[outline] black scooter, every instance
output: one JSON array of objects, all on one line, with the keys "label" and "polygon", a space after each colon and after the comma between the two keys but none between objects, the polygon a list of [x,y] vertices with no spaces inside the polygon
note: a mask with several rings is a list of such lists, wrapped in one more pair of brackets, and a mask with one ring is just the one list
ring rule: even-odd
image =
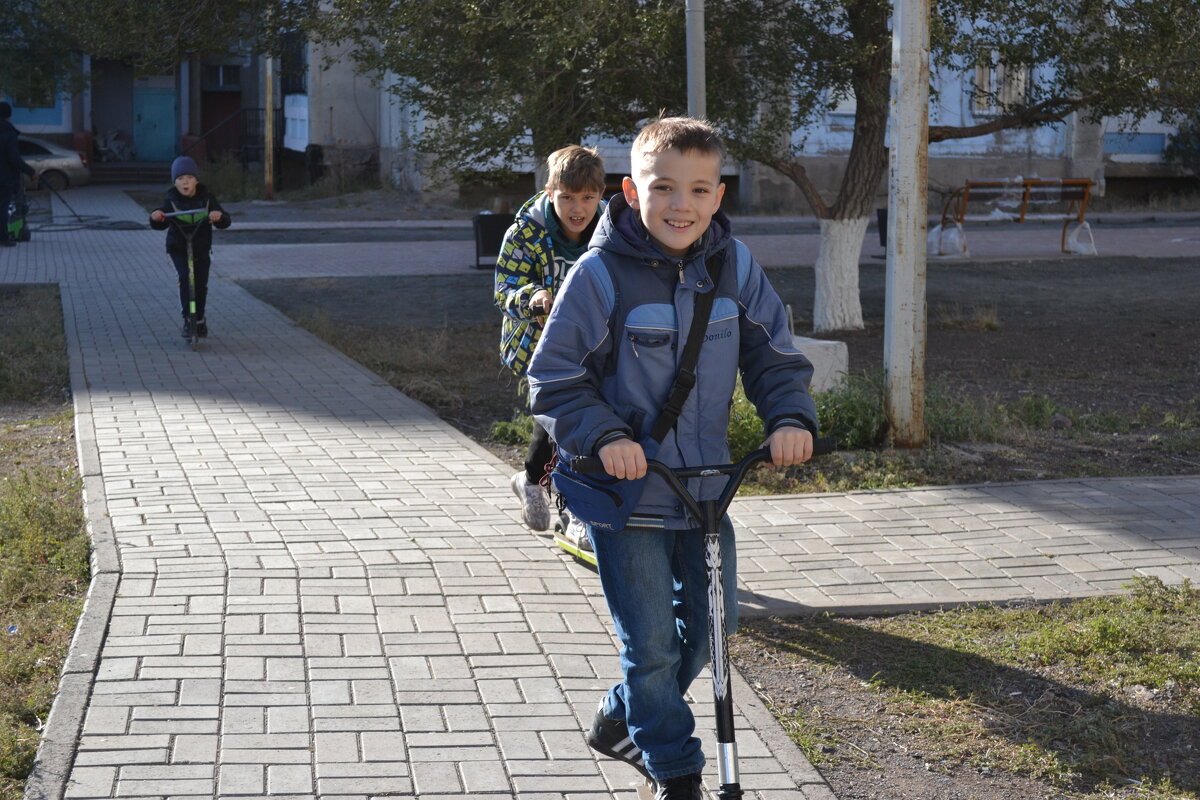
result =
[{"label": "black scooter", "polygon": [[[711,670],[716,711],[717,759],[720,788],[717,794],[718,800],[739,800],[743,797],[738,770],[730,671],[726,635],[719,524],[751,467],[771,459],[769,450],[761,447],[734,464],[673,468],[653,459],[647,461],[648,472],[660,476],[679,499],[693,519],[698,521],[705,536],[705,557],[707,569]],[[724,475],[729,478],[716,500],[696,501],[682,481],[686,479]],[[570,467],[577,472],[599,474],[604,472],[603,464],[598,457],[575,457]],[[814,457],[830,453],[836,449],[836,441],[831,438],[819,438],[814,441]]]}]

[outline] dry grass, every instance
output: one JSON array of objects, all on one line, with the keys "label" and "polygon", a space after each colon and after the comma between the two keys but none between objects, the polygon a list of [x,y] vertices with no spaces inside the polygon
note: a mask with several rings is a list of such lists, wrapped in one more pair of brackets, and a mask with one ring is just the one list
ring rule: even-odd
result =
[{"label": "dry grass", "polygon": [[81,483],[75,467],[72,412],[61,403],[68,393],[66,354],[58,289],[48,286],[0,286],[0,365],[0,492],[0,800],[20,799],[57,686],[60,671],[82,604],[88,581],[88,543],[82,509]]}]

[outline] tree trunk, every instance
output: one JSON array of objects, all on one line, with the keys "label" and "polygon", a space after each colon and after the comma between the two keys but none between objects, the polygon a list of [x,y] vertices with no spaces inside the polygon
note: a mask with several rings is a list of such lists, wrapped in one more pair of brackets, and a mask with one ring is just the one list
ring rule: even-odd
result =
[{"label": "tree trunk", "polygon": [[820,219],[820,248],[815,266],[814,331],[820,333],[841,330],[859,330],[864,328],[859,289],[859,260],[869,217],[864,216],[852,219]]}]

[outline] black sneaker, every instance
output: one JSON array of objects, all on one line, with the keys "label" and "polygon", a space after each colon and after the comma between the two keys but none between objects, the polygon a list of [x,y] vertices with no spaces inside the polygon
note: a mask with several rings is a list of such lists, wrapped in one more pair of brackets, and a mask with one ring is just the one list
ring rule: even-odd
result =
[{"label": "black sneaker", "polygon": [[642,751],[634,744],[630,736],[627,725],[623,720],[610,720],[603,714],[603,700],[595,715],[591,729],[587,737],[587,742],[590,748],[610,758],[624,762],[634,767],[648,780],[654,780],[647,770]]},{"label": "black sneaker", "polygon": [[655,791],[654,800],[704,800],[701,773],[693,773],[693,774],[681,776],[654,783]]},{"label": "black sneaker", "polygon": [[202,318],[196,321],[197,336],[202,337],[208,337],[208,332],[206,320]]}]

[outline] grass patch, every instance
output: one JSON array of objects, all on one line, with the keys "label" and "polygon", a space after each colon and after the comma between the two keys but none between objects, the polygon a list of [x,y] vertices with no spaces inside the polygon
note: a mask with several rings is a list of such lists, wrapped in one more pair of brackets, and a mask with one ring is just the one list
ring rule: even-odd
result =
[{"label": "grass patch", "polygon": [[[772,709],[806,754],[819,761],[828,756],[823,747],[841,748],[821,732],[842,707],[864,705],[879,709],[887,724],[940,769],[968,768],[1021,774],[1065,791],[1100,797],[1112,787],[1138,782],[1147,797],[1194,798],[1200,796],[1200,765],[1191,749],[1200,738],[1200,592],[1189,584],[1169,588],[1155,577],[1135,580],[1129,594],[1024,608],[981,607],[857,620],[829,616],[749,621],[734,640],[733,653],[751,671],[770,669],[800,676],[800,680],[760,681],[771,685],[790,686],[808,679],[822,687],[811,694],[811,705],[782,695],[768,698]],[[839,736],[854,741],[858,719],[838,716]]]},{"label": "grass patch", "polygon": [[965,306],[959,303],[936,305],[932,315],[933,324],[938,327],[949,329],[977,331],[999,331],[1001,327],[998,310],[995,304],[986,304]]},{"label": "grass patch", "polygon": [[213,195],[225,203],[263,199],[265,190],[264,174],[261,167],[248,169],[232,154],[223,154],[200,167],[199,179]]},{"label": "grass patch", "polygon": [[0,290],[0,403],[35,402],[65,399],[69,382],[59,293],[56,286],[42,285],[1,285]]},{"label": "grass patch", "polygon": [[17,800],[23,796],[25,778],[31,766],[57,687],[60,670],[82,606],[89,578],[87,538],[82,507],[81,482],[74,465],[72,437],[73,413],[60,405],[68,392],[66,355],[58,290],[50,286],[0,286],[0,399],[10,420],[0,424],[0,577],[0,800]]},{"label": "grass patch", "polygon": [[367,203],[364,199],[352,197],[358,193],[379,189],[381,185],[378,175],[368,175],[361,171],[353,171],[329,166],[321,178],[305,187],[280,193],[280,199],[289,202],[299,202],[336,197],[342,198],[337,205],[344,207]]}]

